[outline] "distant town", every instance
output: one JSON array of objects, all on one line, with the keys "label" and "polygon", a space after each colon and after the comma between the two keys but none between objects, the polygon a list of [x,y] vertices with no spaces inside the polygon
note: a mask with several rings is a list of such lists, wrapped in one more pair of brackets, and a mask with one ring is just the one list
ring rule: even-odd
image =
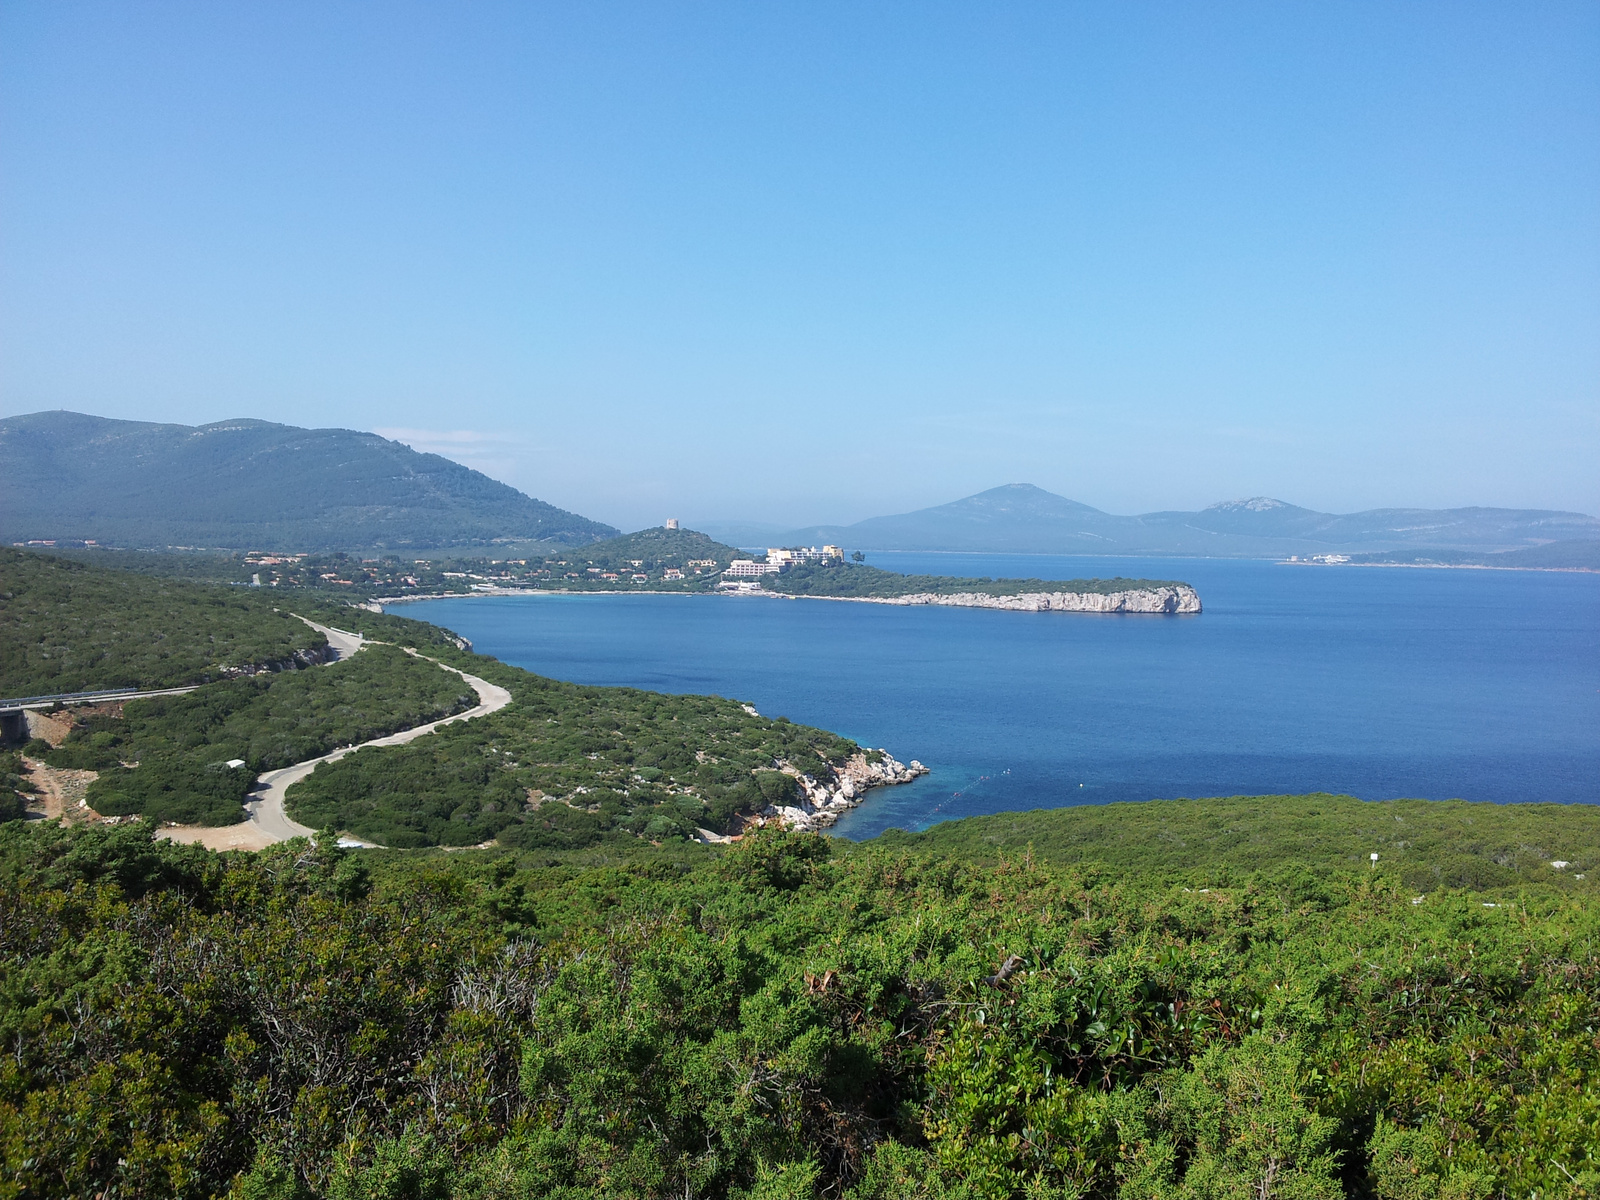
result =
[{"label": "distant town", "polygon": [[732,560],[722,574],[719,590],[755,592],[761,590],[760,577],[785,573],[795,566],[803,564],[843,564],[845,557],[843,549],[835,544],[819,547],[781,548],[768,548],[764,559],[749,558]]},{"label": "distant town", "polygon": [[320,553],[293,551],[229,551],[177,546],[161,551],[123,549],[75,539],[43,539],[16,543],[20,547],[62,553],[96,564],[201,578],[248,587],[277,587],[331,591],[362,601],[507,590],[611,591],[645,588],[685,591],[760,592],[762,577],[782,574],[798,566],[844,564],[847,555],[840,545],[768,547],[762,555],[728,546],[670,520],[661,526],[593,544],[536,555],[494,556],[466,547],[419,552]]}]

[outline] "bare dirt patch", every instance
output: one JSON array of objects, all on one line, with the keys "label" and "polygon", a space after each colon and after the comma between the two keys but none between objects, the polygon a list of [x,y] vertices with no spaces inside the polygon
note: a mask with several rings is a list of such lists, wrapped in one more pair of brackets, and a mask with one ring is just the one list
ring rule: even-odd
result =
[{"label": "bare dirt patch", "polygon": [[274,843],[274,839],[258,826],[246,821],[231,826],[213,827],[173,825],[161,827],[155,836],[184,844],[200,844],[214,851],[241,850],[257,851]]},{"label": "bare dirt patch", "polygon": [[88,807],[85,798],[88,786],[98,777],[98,772],[93,771],[51,767],[41,760],[23,758],[36,791],[28,804],[30,811],[39,812],[46,819],[61,819],[70,823],[103,820],[98,813]]}]

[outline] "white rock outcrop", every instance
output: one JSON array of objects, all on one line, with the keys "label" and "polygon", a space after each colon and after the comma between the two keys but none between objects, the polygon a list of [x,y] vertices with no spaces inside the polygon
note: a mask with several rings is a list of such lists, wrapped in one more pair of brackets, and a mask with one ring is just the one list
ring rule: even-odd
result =
[{"label": "white rock outcrop", "polygon": [[871,788],[906,783],[930,772],[916,759],[905,765],[883,750],[879,750],[877,761],[870,761],[866,753],[858,753],[834,771],[832,780],[820,780],[791,769],[787,772],[795,777],[801,794],[796,804],[768,808],[761,814],[765,819],[795,830],[813,830],[832,826],[843,813],[860,804]]},{"label": "white rock outcrop", "polygon": [[1104,593],[1064,592],[1040,592],[998,596],[981,593],[956,593],[948,594],[918,593],[895,597],[865,598],[870,602],[897,605],[931,605],[990,608],[1032,612],[1126,613],[1135,614],[1192,614],[1202,612],[1201,602],[1196,590],[1186,584]]}]

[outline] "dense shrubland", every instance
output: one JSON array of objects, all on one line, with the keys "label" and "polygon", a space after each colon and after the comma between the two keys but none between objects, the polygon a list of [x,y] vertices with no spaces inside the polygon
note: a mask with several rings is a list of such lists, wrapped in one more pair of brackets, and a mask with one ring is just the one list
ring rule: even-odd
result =
[{"label": "dense shrubland", "polygon": [[15,752],[0,752],[0,822],[22,819],[26,814],[27,793],[32,790],[32,783],[20,755]]},{"label": "dense shrubland", "polygon": [[1186,862],[1203,862],[1215,869],[1272,870],[1294,861],[1313,861],[1396,873],[1404,886],[1423,893],[1439,887],[1493,887],[1535,882],[1593,892],[1600,887],[1600,805],[1493,804],[1452,801],[1400,800],[1370,804],[1349,796],[1320,794],[1192,799],[1157,803],[1123,803],[1004,813],[941,824],[914,835],[891,829],[883,841],[916,852],[985,862],[1023,855],[1061,865],[1083,862],[1106,863],[1123,872],[1167,871]]},{"label": "dense shrubland", "polygon": [[207,685],[187,694],[129,701],[120,716],[83,715],[60,747],[43,753],[50,765],[102,772],[88,789],[89,806],[104,816],[140,814],[160,820],[217,825],[243,820],[242,803],[259,773],[318,756],[338,747],[377,737],[460,711],[476,703],[476,694],[459,676],[393,646],[373,645],[346,661],[308,670],[259,675]]},{"label": "dense shrubland", "polygon": [[285,612],[276,611],[263,593],[91,568],[65,560],[0,547],[0,694],[9,697],[121,688],[166,688],[217,680],[239,670],[317,659],[327,643],[322,635]]},{"label": "dense shrubland", "polygon": [[1600,1183],[1600,924],[1592,901],[1544,887],[1414,894],[1391,872],[1292,861],[1258,873],[1191,867],[1157,876],[1015,858],[988,863],[766,832],[735,848],[560,854],[353,855],[299,843],[227,858],[151,841],[146,827],[70,832],[14,822],[0,828],[0,1142],[6,1195],[325,1197],[750,1197],[1233,1196],[1413,1198],[1590,1195]]},{"label": "dense shrubland", "polygon": [[755,811],[793,795],[793,777],[771,769],[777,761],[809,774],[821,775],[859,750],[854,743],[818,729],[752,715],[737,702],[712,697],[670,696],[631,689],[585,687],[552,681],[478,657],[470,669],[512,690],[514,703],[499,713],[445,729],[403,747],[366,749],[324,766],[289,791],[290,815],[311,827],[335,826],[386,846],[469,845],[493,838],[520,848],[573,848],[619,838],[693,837],[696,826],[726,829],[737,814]]}]

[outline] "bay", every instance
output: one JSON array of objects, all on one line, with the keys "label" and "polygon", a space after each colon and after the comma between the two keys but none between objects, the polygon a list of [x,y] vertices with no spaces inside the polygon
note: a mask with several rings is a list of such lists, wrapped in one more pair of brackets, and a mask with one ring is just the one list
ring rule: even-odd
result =
[{"label": "bay", "polygon": [[877,791],[834,828],[848,838],[996,811],[1163,797],[1332,791],[1372,799],[1412,797],[1600,803],[1600,574],[1295,566],[1260,561],[879,553],[869,560],[889,570],[1052,579],[1123,575],[1188,581],[1198,588],[1206,611],[1190,617],[1045,614],[750,597],[639,595],[564,595],[427,600],[391,610],[453,628],[485,653],[544,675],[581,683],[725,695],[926,764],[933,773],[911,785]]}]

